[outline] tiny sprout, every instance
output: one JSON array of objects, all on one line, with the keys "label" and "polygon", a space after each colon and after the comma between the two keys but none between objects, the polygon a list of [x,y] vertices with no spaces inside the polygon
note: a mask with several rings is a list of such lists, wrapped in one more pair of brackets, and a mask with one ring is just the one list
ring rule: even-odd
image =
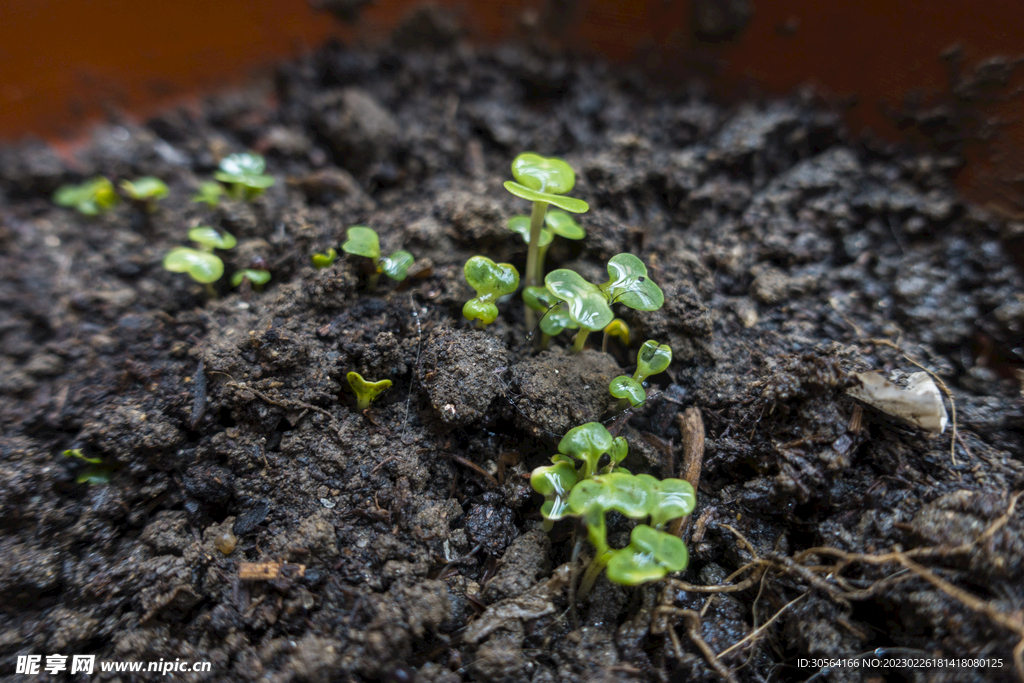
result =
[{"label": "tiny sprout", "polygon": [[192,196],[193,203],[204,203],[213,208],[219,204],[221,198],[224,194],[224,189],[218,182],[203,182],[199,188],[198,192]]},{"label": "tiny sprout", "polygon": [[328,249],[325,253],[316,252],[311,257],[312,264],[317,270],[327,268],[333,265],[336,260],[337,256],[336,250],[333,247]]},{"label": "tiny sprout", "polygon": [[664,344],[659,345],[655,340],[648,340],[643,345],[637,355],[637,367],[632,377],[623,375],[613,379],[609,386],[609,392],[614,397],[620,399],[619,410],[625,408],[627,402],[635,408],[646,400],[646,392],[643,385],[648,377],[665,371],[671,362],[672,354],[671,348]]},{"label": "tiny sprout", "polygon": [[169,192],[167,185],[159,178],[148,176],[131,181],[123,180],[119,185],[129,199],[139,204],[144,205],[147,211],[152,212],[156,211],[157,201],[166,197]]},{"label": "tiny sprout", "polygon": [[236,238],[229,233],[221,233],[209,226],[196,226],[189,231],[188,238],[200,245],[200,250],[187,247],[177,247],[168,252],[163,261],[163,266],[167,271],[188,273],[194,280],[205,285],[208,293],[211,297],[217,295],[211,284],[222,277],[224,270],[223,260],[211,252],[215,249],[232,249],[237,243]]},{"label": "tiny sprout", "polygon": [[230,280],[232,287],[239,287],[244,280],[248,280],[256,291],[260,291],[265,284],[270,281],[271,275],[269,271],[262,269],[242,269],[234,273]]},{"label": "tiny sprout", "polygon": [[73,208],[85,215],[94,216],[115,206],[118,202],[118,196],[113,185],[109,179],[100,176],[85,181],[78,185],[65,185],[57,189],[52,198],[54,203],[60,206]]},{"label": "tiny sprout", "polygon": [[646,268],[641,260],[632,254],[624,253],[612,257],[607,264],[609,280],[601,285],[592,285],[572,270],[560,269],[551,272],[545,278],[545,285],[552,295],[566,302],[570,317],[581,329],[574,342],[573,353],[581,352],[590,332],[603,329],[615,319],[610,304],[620,303],[637,310],[650,311],[659,309],[664,304],[664,295],[660,288],[648,277]]},{"label": "tiny sprout", "polygon": [[62,452],[62,456],[76,458],[90,464],[90,466],[86,468],[76,476],[75,482],[80,484],[99,485],[110,483],[112,472],[111,466],[105,464],[102,458],[85,456],[80,449],[69,449]]},{"label": "tiny sprout", "polygon": [[272,176],[264,174],[266,164],[263,157],[254,153],[239,153],[229,155],[220,161],[218,172],[213,176],[219,181],[229,186],[229,193],[234,199],[250,201],[259,196],[268,188],[274,184],[275,180]]},{"label": "tiny sprout", "polygon": [[375,290],[377,282],[381,273],[396,281],[406,280],[408,268],[415,262],[412,254],[401,249],[386,257],[381,257],[378,234],[372,229],[364,226],[353,226],[348,228],[346,232],[347,238],[341,247],[344,252],[354,255],[369,258],[373,263],[374,271],[367,280],[368,287],[371,291]]},{"label": "tiny sprout", "polygon": [[[583,239],[586,234],[584,230],[571,215],[563,211],[551,209],[545,214],[545,224],[541,230],[538,246],[538,256],[533,281],[539,283],[543,280],[544,264],[547,251],[556,234],[566,239],[577,240]],[[521,235],[524,242],[529,244],[531,223],[530,217],[523,215],[517,215],[508,220],[508,226],[511,231]]]},{"label": "tiny sprout", "polygon": [[[549,204],[572,213],[583,213],[589,210],[588,204],[582,200],[563,196],[572,190],[575,184],[575,173],[565,161],[557,158],[548,158],[532,153],[522,153],[513,160],[511,169],[515,181],[505,181],[504,186],[512,195],[534,202],[529,222],[528,254],[525,277],[525,286],[536,286],[540,284],[542,269],[540,254],[542,240],[541,236]],[[527,327],[534,327],[534,312],[527,306],[526,311]],[[549,226],[554,231],[556,227],[549,222]]]},{"label": "tiny sprout", "polygon": [[630,329],[627,323],[620,318],[616,318],[604,328],[604,335],[602,343],[602,352],[607,352],[608,348],[608,342],[610,337],[618,337],[624,347],[628,348],[630,339]]},{"label": "tiny sprout", "polygon": [[103,462],[101,458],[96,457],[92,458],[84,455],[81,449],[67,449],[62,452],[63,457],[73,457],[91,464],[100,464]]},{"label": "tiny sprout", "polygon": [[476,320],[477,328],[483,328],[497,320],[498,311],[495,302],[501,297],[515,292],[519,285],[519,274],[512,264],[496,264],[491,260],[482,256],[473,256],[464,265],[464,274],[467,281],[477,293],[477,297],[466,302],[463,308],[463,316],[470,320]]},{"label": "tiny sprout", "polygon": [[381,393],[392,386],[391,380],[385,379],[375,382],[368,382],[358,373],[354,371],[347,373],[347,379],[350,386],[357,399],[357,406],[359,411],[363,411],[369,408],[371,402],[375,401]]},{"label": "tiny sprout", "polygon": [[578,329],[578,325],[572,321],[562,301],[555,298],[545,289],[541,287],[528,287],[523,290],[523,300],[529,308],[542,313],[539,326],[543,334],[540,345],[542,349],[547,347],[551,338],[559,334],[566,329]]}]

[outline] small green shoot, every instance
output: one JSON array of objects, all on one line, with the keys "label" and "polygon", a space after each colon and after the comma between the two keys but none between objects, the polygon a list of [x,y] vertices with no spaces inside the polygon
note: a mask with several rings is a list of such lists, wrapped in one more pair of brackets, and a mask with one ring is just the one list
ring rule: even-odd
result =
[{"label": "small green shoot", "polygon": [[263,286],[270,281],[271,277],[270,272],[264,269],[243,269],[235,272],[232,276],[230,280],[232,287],[238,288],[246,279],[255,291],[261,291]]},{"label": "small green shoot", "polygon": [[[575,184],[575,173],[563,159],[545,157],[532,153],[523,153],[514,158],[511,168],[515,181],[506,181],[503,186],[513,195],[533,202],[529,224],[528,253],[524,285],[530,287],[540,285],[542,270],[540,255],[542,240],[541,235],[549,204],[574,214],[589,211],[589,205],[584,201],[563,195],[571,191]],[[526,325],[531,328],[535,325],[534,311],[526,306]]]},{"label": "small green shoot", "polygon": [[169,192],[167,185],[157,177],[145,176],[132,181],[124,180],[120,183],[120,187],[127,197],[133,202],[144,207],[148,212],[152,213],[156,211],[158,201],[166,197]]},{"label": "small green shoot", "polygon": [[671,347],[664,344],[659,345],[655,340],[648,340],[642,346],[637,356],[637,367],[632,377],[623,375],[613,379],[609,386],[609,392],[614,397],[620,399],[618,410],[626,408],[626,403],[635,407],[646,401],[646,391],[644,387],[644,383],[648,377],[665,371],[671,363],[672,355]]},{"label": "small green shoot", "polygon": [[549,292],[555,297],[566,302],[570,317],[581,328],[574,343],[573,354],[583,350],[587,336],[593,331],[603,329],[615,319],[610,304],[620,303],[637,310],[650,311],[659,309],[664,304],[664,295],[660,288],[648,277],[646,268],[641,260],[632,254],[624,253],[612,257],[606,266],[610,279],[601,285],[592,285],[572,270],[560,269],[551,272],[545,278],[545,284]]},{"label": "small green shoot", "polygon": [[374,292],[381,272],[396,281],[406,280],[408,268],[414,263],[414,256],[407,251],[399,250],[388,256],[382,258],[378,235],[373,229],[363,226],[353,226],[348,228],[346,232],[347,238],[341,247],[344,252],[354,255],[372,259],[374,271],[367,280],[368,289]]},{"label": "small green shoot", "polygon": [[333,247],[328,249],[325,253],[316,252],[311,257],[312,265],[318,270],[331,267],[335,262],[337,258],[337,252]]},{"label": "small green shoot", "polygon": [[512,264],[496,264],[491,260],[482,256],[473,256],[464,265],[464,274],[467,281],[477,293],[476,297],[466,302],[463,308],[463,316],[470,320],[476,320],[476,326],[481,329],[494,322],[498,315],[498,310],[495,302],[503,296],[514,293],[519,285],[519,274]]},{"label": "small green shoot", "polygon": [[254,153],[239,153],[229,155],[221,160],[218,172],[214,174],[215,179],[227,185],[229,194],[233,199],[251,201],[260,195],[275,183],[275,179],[271,176],[264,173],[266,167],[266,163],[263,157]]},{"label": "small green shoot", "polygon": [[95,216],[111,208],[117,204],[119,199],[114,187],[110,180],[99,175],[78,185],[64,185],[57,189],[52,198],[54,203],[59,206],[73,208],[83,215]]},{"label": "small green shoot", "polygon": [[224,194],[224,190],[222,185],[216,182],[210,181],[201,184],[197,193],[192,196],[193,203],[205,203],[211,208],[215,208],[219,203]]},{"label": "small green shoot", "polygon": [[224,268],[223,261],[213,253],[214,249],[231,250],[237,243],[236,238],[229,233],[221,233],[209,226],[197,226],[189,231],[188,238],[200,245],[199,249],[187,247],[176,247],[166,254],[163,260],[163,267],[170,272],[187,273],[196,281],[205,285],[208,295],[212,298],[217,296],[212,284],[223,276]]},{"label": "small green shoot", "polygon": [[[533,281],[539,283],[543,280],[544,264],[547,251],[552,242],[555,235],[572,240],[582,240],[585,236],[585,231],[570,214],[560,210],[553,209],[548,211],[545,217],[545,224],[542,228],[538,245],[538,256]],[[508,220],[508,226],[511,231],[521,235],[524,242],[530,244],[530,217],[523,215],[517,215]]]},{"label": "small green shoot", "polygon": [[614,337],[618,337],[623,347],[628,348],[630,339],[630,329],[627,323],[620,318],[616,318],[604,328],[604,333],[602,343],[602,352],[608,352],[608,346],[609,338]]},{"label": "small green shoot", "polygon": [[364,411],[369,408],[371,402],[375,401],[381,393],[392,386],[392,381],[387,379],[382,380],[375,382],[368,382],[358,373],[354,371],[347,373],[347,380],[351,388],[357,399],[357,407],[360,412]]},{"label": "small green shoot", "polygon": [[69,449],[62,452],[62,456],[76,458],[90,464],[75,477],[75,482],[81,484],[96,485],[100,485],[109,483],[113,472],[113,468],[105,463],[102,458],[85,456],[80,449]]}]

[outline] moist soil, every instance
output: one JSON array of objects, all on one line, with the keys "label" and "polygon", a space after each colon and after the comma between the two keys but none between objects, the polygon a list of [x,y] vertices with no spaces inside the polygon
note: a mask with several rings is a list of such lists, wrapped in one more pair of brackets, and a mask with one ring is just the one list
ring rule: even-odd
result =
[{"label": "moist soil", "polygon": [[[960,162],[951,154],[918,154],[847,133],[838,115],[804,95],[723,107],[708,100],[699,85],[665,87],[605,64],[524,47],[470,48],[437,22],[431,32],[406,28],[390,46],[371,52],[334,45],[278,69],[273,83],[163,114],[141,125],[120,121],[100,128],[72,159],[37,141],[0,150],[0,652],[3,672],[15,672],[17,654],[94,654],[101,661],[207,661],[211,671],[174,673],[183,681],[491,681],[495,682],[861,680],[862,672],[799,665],[800,658],[873,654],[890,657],[989,655],[1003,660],[1002,669],[876,668],[874,680],[1011,680],[1013,651],[1024,635],[1024,515],[1011,496],[1024,487],[1024,404],[1012,364],[1024,327],[1024,276],[1004,250],[1000,219],[957,198],[950,179]],[[568,333],[537,351],[516,300],[501,301],[498,321],[478,331],[460,313],[471,293],[461,267],[475,253],[524,269],[525,245],[504,223],[530,207],[502,189],[512,158],[524,149],[564,157],[578,172],[573,195],[590,202],[582,242],[555,241],[546,261],[601,283],[609,256],[636,253],[667,296],[663,310],[618,312],[631,326],[630,347],[593,335],[585,353],[570,356]],[[692,560],[679,579],[630,589],[600,580],[588,597],[568,600],[576,526],[567,520],[545,534],[526,474],[549,461],[562,434],[587,421],[602,421],[630,442],[629,470],[676,477],[702,455],[697,508],[684,531]],[[955,405],[955,440],[902,423],[847,396],[852,372],[878,371],[897,382],[923,367],[941,379]],[[200,223],[231,232],[240,243],[222,254],[229,272],[258,265],[273,274],[263,291],[218,281],[213,299],[187,276],[164,271],[161,258]],[[116,181],[150,174],[166,180],[171,192],[154,213],[127,202],[93,219],[51,204],[57,186],[99,174]],[[366,260],[344,255],[331,267],[316,271],[309,256],[340,244],[355,223],[374,227],[386,253],[403,247],[417,257],[407,280],[366,291]],[[249,149],[264,153],[276,184],[251,204],[227,199],[214,208],[190,200],[224,155]],[[613,376],[631,373],[640,341],[669,343],[675,355],[669,371],[652,378],[646,405],[619,413],[606,388]],[[345,377],[350,370],[394,385],[365,412],[357,411]],[[609,519],[612,545],[625,546],[631,522]],[[152,680],[159,675],[98,673],[73,680]],[[107,473],[110,483],[77,483],[90,467]],[[703,593],[692,586],[740,586],[730,592]],[[61,455],[76,448],[99,465]]]}]

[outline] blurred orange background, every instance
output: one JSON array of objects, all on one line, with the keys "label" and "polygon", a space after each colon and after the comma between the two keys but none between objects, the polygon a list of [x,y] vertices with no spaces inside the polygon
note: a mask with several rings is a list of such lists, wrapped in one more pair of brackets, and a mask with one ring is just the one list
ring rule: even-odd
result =
[{"label": "blurred orange background", "polygon": [[[959,148],[969,161],[956,178],[964,194],[1011,217],[1024,216],[1024,121],[1019,120],[1019,89],[1024,82],[1015,60],[1024,52],[1024,3],[963,3],[943,1],[887,0],[829,3],[804,0],[541,0],[526,2],[463,2],[434,2],[452,8],[474,40],[524,39],[531,30],[567,47],[641,65],[669,79],[702,76],[716,98],[728,99],[757,93],[783,95],[806,83],[843,107],[853,132],[868,128],[887,138],[941,150]],[[167,3],[141,3],[124,0],[0,0],[0,141],[32,134],[55,140],[76,136],[111,112],[142,118],[158,109],[239,81],[278,61],[315,48],[331,37],[371,44],[381,39],[420,3],[416,0],[378,0],[364,9],[356,25],[346,25],[302,0],[179,0]]]}]

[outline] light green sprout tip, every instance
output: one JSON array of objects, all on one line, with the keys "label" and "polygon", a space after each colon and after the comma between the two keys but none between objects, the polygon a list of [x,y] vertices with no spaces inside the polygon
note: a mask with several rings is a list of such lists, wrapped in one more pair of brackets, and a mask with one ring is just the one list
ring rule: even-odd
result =
[{"label": "light green sprout tip", "polygon": [[350,387],[357,398],[357,406],[360,411],[363,411],[370,407],[371,402],[375,401],[381,393],[392,386],[391,380],[385,379],[375,382],[367,382],[358,372],[348,372],[346,377]]},{"label": "light green sprout tip", "polygon": [[464,265],[464,274],[467,281],[477,292],[477,296],[467,301],[463,308],[463,316],[470,320],[476,320],[477,327],[483,328],[497,320],[498,310],[495,301],[503,296],[514,293],[519,285],[519,273],[511,264],[497,264],[484,256],[473,256]]}]

